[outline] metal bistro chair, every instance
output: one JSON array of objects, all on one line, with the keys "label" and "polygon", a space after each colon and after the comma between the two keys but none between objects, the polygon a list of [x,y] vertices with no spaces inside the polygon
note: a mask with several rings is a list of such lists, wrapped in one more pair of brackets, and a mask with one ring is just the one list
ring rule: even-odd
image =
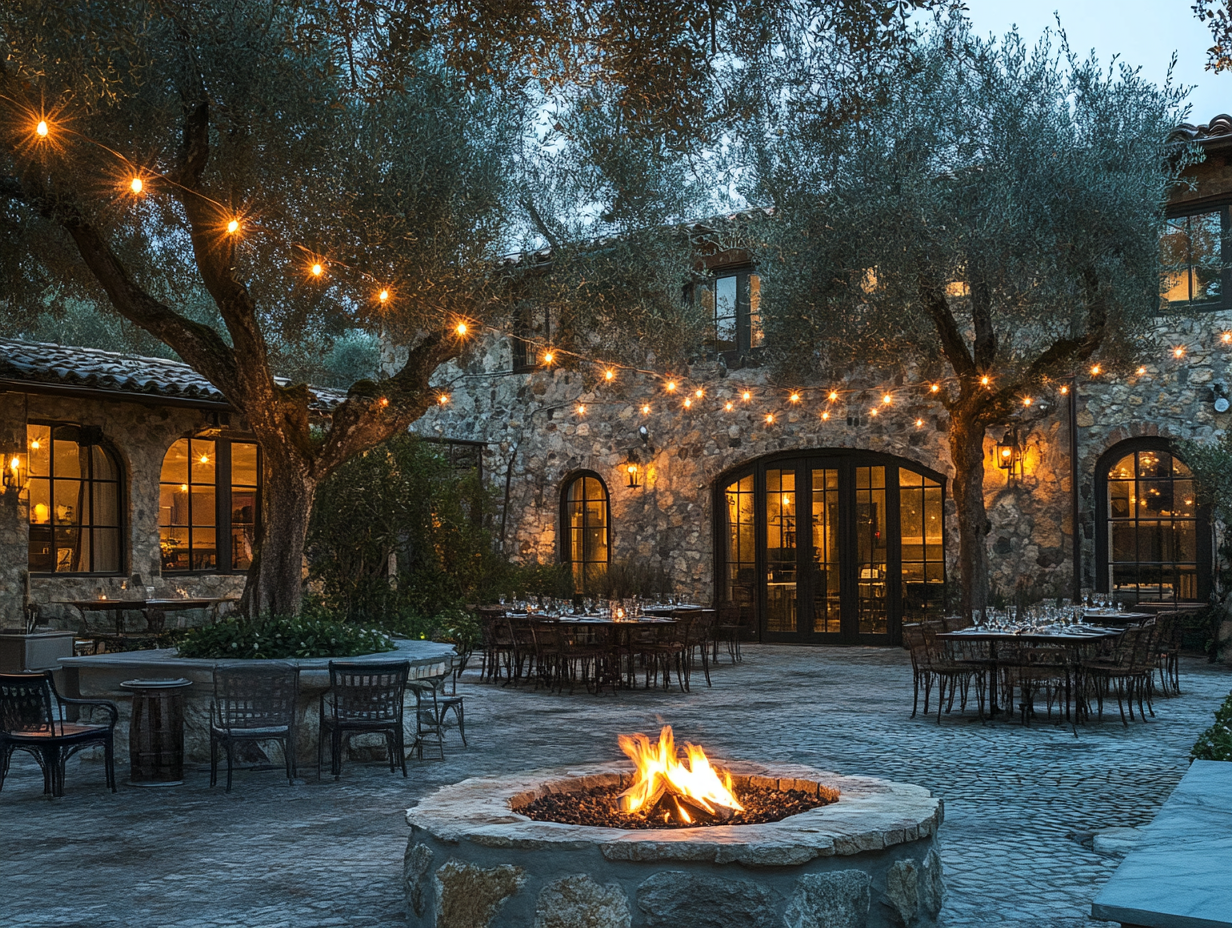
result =
[{"label": "metal bistro chair", "polygon": [[[108,700],[79,699],[60,696],[55,688],[51,670],[40,673],[22,674],[0,674],[0,789],[9,770],[12,753],[18,749],[32,754],[39,763],[44,779],[44,794],[63,797],[66,761],[76,752],[91,745],[103,745],[105,752],[105,773],[107,786],[115,793],[113,734],[119,716],[116,705]],[[87,724],[65,720],[65,707],[70,705],[103,708],[110,718],[105,724]]]},{"label": "metal bistro chair", "polygon": [[210,708],[211,787],[217,784],[218,746],[225,748],[227,757],[227,792],[231,791],[235,745],[242,742],[278,741],[282,743],[288,781],[293,784],[296,773],[295,750],[295,718],[298,695],[299,669],[289,663],[278,661],[250,661],[215,665],[213,674],[214,696]]},{"label": "metal bistro chair", "polygon": [[447,674],[409,680],[406,685],[408,690],[414,694],[416,703],[415,717],[416,721],[416,736],[412,749],[417,751],[418,758],[422,761],[424,754],[424,744],[429,737],[434,739],[440,752],[441,759],[445,760],[443,712],[439,699]]},{"label": "metal bistro chair", "polygon": [[330,744],[331,771],[336,781],[340,776],[344,744],[354,735],[367,733],[384,735],[387,744],[390,773],[400,764],[403,777],[407,776],[403,732],[404,700],[410,665],[408,661],[392,662],[359,662],[329,661],[330,687],[320,698],[317,773],[319,779],[327,732]]}]

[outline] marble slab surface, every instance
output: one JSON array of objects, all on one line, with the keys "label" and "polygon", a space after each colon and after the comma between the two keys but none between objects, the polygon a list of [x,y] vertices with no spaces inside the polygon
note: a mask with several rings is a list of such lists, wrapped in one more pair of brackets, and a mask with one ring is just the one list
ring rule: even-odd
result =
[{"label": "marble slab surface", "polygon": [[1150,928],[1232,928],[1232,762],[1195,761],[1150,825],[1143,829],[1142,844],[1129,854],[1092,904],[1092,917]]}]

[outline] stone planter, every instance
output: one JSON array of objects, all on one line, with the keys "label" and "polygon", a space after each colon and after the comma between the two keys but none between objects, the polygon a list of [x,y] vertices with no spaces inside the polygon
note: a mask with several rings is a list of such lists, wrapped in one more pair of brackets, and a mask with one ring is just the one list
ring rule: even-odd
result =
[{"label": "stone planter", "polygon": [[[209,762],[209,707],[213,692],[213,668],[220,661],[180,658],[174,648],[65,658],[60,662],[66,674],[65,694],[110,699],[120,708],[120,719],[116,732],[116,745],[127,744],[131,693],[120,686],[124,680],[183,677],[192,681],[192,686],[185,691],[185,759],[192,762]],[[297,762],[303,765],[316,763],[319,697],[329,688],[328,658],[287,660],[300,668],[297,739]],[[445,673],[454,652],[453,646],[432,641],[397,641],[396,651],[352,657],[345,660],[378,662],[404,660],[410,661],[412,679]],[[409,730],[407,745],[412,744],[414,732],[414,701],[412,695],[407,716]]]},{"label": "stone planter", "polygon": [[742,781],[786,789],[838,789],[839,801],[771,824],[661,830],[622,830],[533,821],[515,810],[546,792],[569,792],[622,781],[610,766],[547,770],[516,777],[471,779],[437,792],[406,813],[411,832],[403,868],[409,925],[425,928],[485,928],[508,925],[560,928],[927,928],[935,924],[943,893],[941,865],[932,843],[943,814],[942,803],[920,787],[864,777],[848,777],[796,765],[732,764],[737,794]]}]

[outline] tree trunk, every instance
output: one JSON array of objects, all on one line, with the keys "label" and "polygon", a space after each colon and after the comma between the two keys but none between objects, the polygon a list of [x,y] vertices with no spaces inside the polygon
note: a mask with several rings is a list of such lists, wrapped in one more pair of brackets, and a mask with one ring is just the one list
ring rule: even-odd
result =
[{"label": "tree trunk", "polygon": [[989,588],[989,567],[986,541],[989,529],[984,500],[984,442],[986,427],[979,414],[957,407],[951,411],[949,441],[952,461],[955,469],[953,488],[959,531],[959,562],[961,585],[960,613],[966,617],[983,613],[988,604]]},{"label": "tree trunk", "polygon": [[303,589],[303,563],[305,543],[317,485],[309,470],[309,464],[294,454],[270,454],[262,443],[265,452],[259,536],[240,605],[241,613],[254,617],[262,613],[285,616],[299,613]]}]

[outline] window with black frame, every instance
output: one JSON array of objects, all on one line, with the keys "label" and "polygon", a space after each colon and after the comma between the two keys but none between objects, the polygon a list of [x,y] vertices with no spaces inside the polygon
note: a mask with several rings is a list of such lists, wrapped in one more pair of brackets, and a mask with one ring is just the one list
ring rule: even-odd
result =
[{"label": "window with black frame", "polygon": [[260,518],[260,461],[256,443],[204,437],[179,439],[167,450],[161,470],[159,522],[162,571],[167,572],[213,571],[221,572],[244,571],[251,566]]},{"label": "window with black frame", "polygon": [[754,268],[747,267],[737,269],[717,271],[707,280],[695,285],[695,297],[701,304],[710,324],[710,342],[712,349],[730,362],[750,355],[763,347],[764,337],[760,304],[760,279]]},{"label": "window with black frame", "polygon": [[1205,309],[1222,308],[1227,305],[1226,295],[1228,288],[1225,278],[1228,266],[1225,244],[1228,234],[1228,206],[1193,208],[1168,216],[1161,240],[1161,270],[1160,295],[1163,308],[1182,305]]},{"label": "window with black frame", "polygon": [[121,469],[115,455],[103,444],[98,430],[74,425],[29,423],[27,427],[29,514],[28,568],[34,573],[67,573],[118,574],[123,571],[122,542]]},{"label": "window with black frame", "polygon": [[610,559],[610,512],[608,491],[602,479],[592,472],[581,472],[569,479],[562,492],[562,561],[569,565],[574,579],[575,591],[581,593],[590,591],[606,572]]},{"label": "window with black frame", "polygon": [[525,372],[535,369],[541,363],[540,350],[551,342],[551,319],[549,310],[543,306],[525,305],[517,308],[513,316],[513,336],[511,340],[512,368],[513,372]]}]

